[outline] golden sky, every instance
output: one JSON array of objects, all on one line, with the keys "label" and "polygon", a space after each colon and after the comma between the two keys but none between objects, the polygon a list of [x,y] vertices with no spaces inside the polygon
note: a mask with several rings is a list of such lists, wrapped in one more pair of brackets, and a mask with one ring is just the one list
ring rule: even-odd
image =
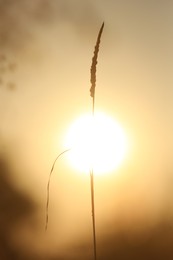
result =
[{"label": "golden sky", "polygon": [[[172,154],[173,140],[172,136],[173,126],[173,90],[172,86],[173,52],[173,2],[169,0],[118,0],[81,1],[77,0],[24,0],[0,1],[0,119],[0,146],[1,172],[2,202],[4,215],[2,219],[3,226],[2,239],[6,246],[0,247],[0,254],[10,260],[6,252],[7,245],[15,260],[15,251],[26,259],[86,259],[92,259],[92,239],[89,176],[77,174],[69,165],[64,155],[57,164],[52,178],[50,200],[50,220],[48,234],[44,234],[46,187],[49,172],[53,161],[63,148],[64,135],[74,120],[91,109],[92,101],[89,94],[90,82],[90,69],[97,33],[104,20],[105,26],[101,42],[97,69],[96,110],[103,111],[119,122],[127,134],[131,145],[131,149],[126,159],[119,169],[107,176],[97,177],[95,181],[98,248],[99,259],[134,259],[157,259],[157,241],[163,245],[159,252],[160,256],[166,252],[173,256],[171,245],[172,232],[164,230],[172,224],[173,215],[172,208],[173,196],[172,191],[173,175]],[[155,257],[151,257],[151,248],[148,241],[152,236]],[[19,205],[17,213],[7,209],[14,204]],[[6,215],[11,215],[14,224],[10,226]],[[9,202],[9,194],[20,194],[12,197]],[[25,196],[27,207],[23,207]],[[146,258],[141,257],[146,250]],[[23,203],[18,202],[20,196]],[[126,255],[123,250],[131,253]],[[169,242],[164,246],[164,240]],[[138,246],[137,253],[134,247]]]}]

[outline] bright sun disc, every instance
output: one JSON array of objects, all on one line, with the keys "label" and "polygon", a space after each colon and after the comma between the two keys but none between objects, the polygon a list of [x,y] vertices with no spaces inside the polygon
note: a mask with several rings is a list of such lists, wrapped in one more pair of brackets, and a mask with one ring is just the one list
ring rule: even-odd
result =
[{"label": "bright sun disc", "polygon": [[119,124],[114,120],[106,115],[101,113],[96,113],[94,116],[90,115],[84,115],[75,121],[71,126],[67,134],[65,142],[65,146],[72,149],[68,153],[68,158],[73,166],[81,172],[88,173],[89,170],[93,169],[95,174],[101,174],[109,172],[118,167],[121,163],[125,156],[127,149],[127,142],[125,134],[123,130]]}]

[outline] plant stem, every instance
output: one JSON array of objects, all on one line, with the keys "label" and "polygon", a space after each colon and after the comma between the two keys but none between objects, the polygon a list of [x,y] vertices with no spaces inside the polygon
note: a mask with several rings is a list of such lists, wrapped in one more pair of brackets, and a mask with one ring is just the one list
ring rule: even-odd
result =
[{"label": "plant stem", "polygon": [[67,149],[65,150],[58,155],[54,161],[50,172],[49,175],[48,181],[47,184],[47,195],[46,210],[46,221],[45,226],[45,230],[46,232],[48,227],[49,213],[49,196],[50,184],[51,176],[53,172],[55,165],[56,162],[59,158],[61,156],[65,153],[71,150],[72,149]]},{"label": "plant stem", "polygon": [[[104,23],[103,21],[101,28],[100,28],[96,43],[94,50],[94,55],[92,59],[92,63],[90,71],[91,72],[91,76],[90,80],[91,82],[90,95],[92,98],[92,112],[93,120],[94,122],[95,104],[95,96],[96,78],[96,72],[97,60],[99,49],[100,42],[102,33],[104,27]],[[90,175],[91,193],[91,198],[92,216],[93,234],[94,255],[94,260],[97,260],[96,240],[96,236],[95,219],[95,213],[94,194],[94,174],[93,165],[92,168],[90,171]],[[91,148],[92,150],[92,147]]]},{"label": "plant stem", "polygon": [[92,212],[92,216],[93,232],[93,236],[94,252],[94,260],[97,260],[97,256],[96,243],[96,235],[95,220],[95,211],[94,196],[94,175],[93,168],[90,172],[90,176],[91,192],[91,198]]}]

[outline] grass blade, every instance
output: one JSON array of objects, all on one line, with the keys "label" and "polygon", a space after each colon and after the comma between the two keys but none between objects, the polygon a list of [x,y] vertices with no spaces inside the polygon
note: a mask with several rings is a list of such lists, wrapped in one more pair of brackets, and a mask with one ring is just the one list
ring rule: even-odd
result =
[{"label": "grass blade", "polygon": [[49,175],[48,181],[47,184],[47,195],[46,210],[46,217],[45,226],[45,230],[46,232],[48,227],[49,213],[49,199],[50,195],[49,197],[50,189],[50,184],[51,178],[55,165],[56,162],[59,158],[61,156],[65,153],[69,151],[70,150],[72,149],[67,149],[65,150],[58,155],[54,161],[50,172]]}]

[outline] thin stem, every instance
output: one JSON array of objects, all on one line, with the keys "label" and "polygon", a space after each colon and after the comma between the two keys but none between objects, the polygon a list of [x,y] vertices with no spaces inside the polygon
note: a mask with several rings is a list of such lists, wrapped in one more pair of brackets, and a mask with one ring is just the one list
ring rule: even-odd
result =
[{"label": "thin stem", "polygon": [[[90,71],[91,72],[91,76],[90,80],[91,82],[90,95],[92,98],[92,113],[93,119],[94,121],[95,105],[95,96],[96,78],[96,72],[97,60],[99,49],[100,42],[102,33],[104,26],[104,21],[100,29],[97,39],[94,51],[94,55],[92,59],[92,63]],[[96,237],[95,218],[95,214],[94,195],[94,173],[93,166],[90,172],[91,191],[91,197],[92,215],[93,233],[94,254],[94,260],[97,260],[96,241]]]},{"label": "thin stem", "polygon": [[[90,178],[91,194],[91,200],[92,216],[92,220],[93,234],[93,238],[94,254],[94,260],[97,260],[97,255],[96,238],[96,233],[95,216],[95,207],[94,190],[94,171],[92,166],[92,169],[90,171]],[[95,94],[92,98],[93,102],[92,103],[92,112],[93,120],[94,120],[95,104]]]},{"label": "thin stem", "polygon": [[92,112],[93,118],[94,120],[95,107],[95,96],[93,96],[92,101],[93,99],[92,106]]},{"label": "thin stem", "polygon": [[58,155],[54,161],[49,175],[47,186],[47,195],[46,210],[46,220],[45,227],[45,231],[47,231],[49,216],[48,212],[49,210],[49,198],[50,182],[52,173],[54,169],[55,164],[59,157],[70,150],[72,149],[67,149],[65,150]]},{"label": "thin stem", "polygon": [[94,260],[97,260],[97,256],[96,243],[96,235],[95,220],[95,211],[94,196],[94,177],[93,168],[90,172],[90,176],[91,192],[91,198],[92,212],[92,216],[93,232],[93,236],[94,252]]}]

